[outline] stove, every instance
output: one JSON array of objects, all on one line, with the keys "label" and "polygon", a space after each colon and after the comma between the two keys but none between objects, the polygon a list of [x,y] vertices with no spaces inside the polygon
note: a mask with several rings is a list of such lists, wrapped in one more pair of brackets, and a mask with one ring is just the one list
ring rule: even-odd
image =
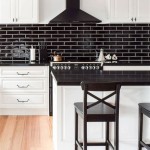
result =
[{"label": "stove", "polygon": [[67,70],[65,71],[74,70],[101,70],[103,65],[101,62],[51,62],[50,66],[51,64],[51,67],[55,70]]}]

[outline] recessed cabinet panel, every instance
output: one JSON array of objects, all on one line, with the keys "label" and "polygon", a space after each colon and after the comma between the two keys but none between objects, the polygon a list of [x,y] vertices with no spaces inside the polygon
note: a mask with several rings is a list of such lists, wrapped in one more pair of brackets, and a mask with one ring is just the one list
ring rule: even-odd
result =
[{"label": "recessed cabinet panel", "polygon": [[15,0],[17,1],[16,6],[16,18],[18,22],[27,23],[36,22],[34,23],[38,22],[38,5],[37,0]]},{"label": "recessed cabinet panel", "polygon": [[1,70],[1,76],[4,77],[20,77],[22,78],[27,77],[25,78],[30,77],[48,77],[48,71],[47,67],[35,67],[29,66],[31,67],[27,66],[29,67],[23,66],[25,67],[1,67],[0,72]]},{"label": "recessed cabinet panel", "polygon": [[46,79],[39,79],[41,78],[35,79],[14,79],[11,78],[7,79],[2,79],[1,85],[2,89],[1,93],[2,92],[9,92],[7,91],[11,92],[13,91],[24,92],[35,92],[39,91],[42,92],[46,92],[48,88],[48,80]]},{"label": "recessed cabinet panel", "polygon": [[13,21],[13,17],[15,13],[13,8],[12,8],[15,4],[15,0],[0,0],[0,23],[11,22]]},{"label": "recessed cabinet panel", "polygon": [[46,107],[47,96],[48,95],[43,93],[35,94],[22,94],[15,93],[11,94],[3,94],[2,93],[1,98],[0,102],[1,101],[0,105],[2,109],[3,107],[5,108],[7,107],[12,108],[16,107],[14,108],[30,108],[28,107],[36,108],[34,107],[38,108],[37,107],[39,108]]},{"label": "recessed cabinet panel", "polygon": [[110,22],[113,23],[149,23],[150,21],[150,1],[148,0],[110,0]]},{"label": "recessed cabinet panel", "polygon": [[39,0],[0,0],[0,23],[9,23],[13,24],[17,23],[38,23],[39,13],[38,15],[39,9]]},{"label": "recessed cabinet panel", "polygon": [[139,22],[150,22],[150,0],[136,0],[136,21]]},{"label": "recessed cabinet panel", "polygon": [[110,3],[110,7],[111,5],[110,10],[110,18],[111,22],[131,22],[133,12],[132,7],[133,9],[133,2],[135,1],[131,0],[111,0]]}]

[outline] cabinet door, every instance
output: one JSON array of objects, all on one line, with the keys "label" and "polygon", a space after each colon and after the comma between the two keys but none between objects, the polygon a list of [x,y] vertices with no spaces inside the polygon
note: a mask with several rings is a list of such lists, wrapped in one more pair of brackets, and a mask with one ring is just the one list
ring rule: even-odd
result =
[{"label": "cabinet door", "polygon": [[127,22],[131,23],[132,21],[133,16],[134,18],[134,0],[110,0],[110,22],[115,23],[115,22],[120,23],[129,23]]},{"label": "cabinet door", "polygon": [[143,22],[147,23],[145,22],[150,22],[150,0],[136,0],[135,4],[136,6],[136,22],[140,23],[142,22],[145,23]]},{"label": "cabinet door", "polygon": [[15,8],[14,10],[15,4],[15,0],[0,0],[0,23],[13,23],[14,18],[15,14]]},{"label": "cabinet door", "polygon": [[38,23],[38,0],[16,0],[16,18],[15,18],[17,23]]}]

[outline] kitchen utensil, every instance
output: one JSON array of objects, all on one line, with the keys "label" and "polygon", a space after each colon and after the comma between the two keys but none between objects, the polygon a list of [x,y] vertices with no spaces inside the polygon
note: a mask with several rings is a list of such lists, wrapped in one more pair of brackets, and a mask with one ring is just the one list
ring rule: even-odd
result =
[{"label": "kitchen utensil", "polygon": [[44,63],[48,62],[48,58],[47,47],[47,43],[43,42],[40,42],[39,48],[40,50],[40,55],[39,53],[40,57],[39,59],[41,59],[38,61],[42,62],[46,62]]}]

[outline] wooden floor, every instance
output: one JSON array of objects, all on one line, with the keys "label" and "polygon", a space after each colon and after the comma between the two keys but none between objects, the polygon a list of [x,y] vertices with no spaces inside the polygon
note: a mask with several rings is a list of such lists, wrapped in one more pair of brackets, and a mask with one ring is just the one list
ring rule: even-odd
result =
[{"label": "wooden floor", "polygon": [[0,150],[53,150],[52,145],[52,117],[42,116],[3,116],[1,117],[0,118]]}]

